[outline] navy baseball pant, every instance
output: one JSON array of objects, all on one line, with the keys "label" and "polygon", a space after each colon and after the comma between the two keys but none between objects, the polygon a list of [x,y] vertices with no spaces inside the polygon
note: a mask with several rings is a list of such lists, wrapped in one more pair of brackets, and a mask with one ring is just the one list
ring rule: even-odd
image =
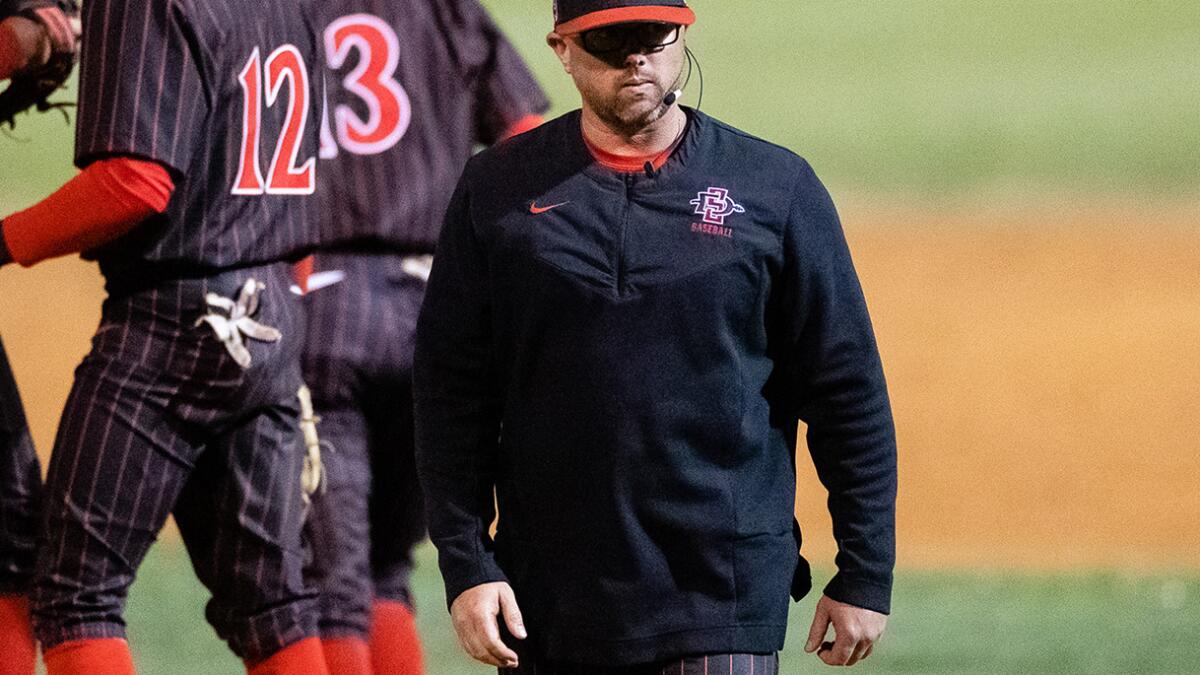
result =
[{"label": "navy baseball pant", "polygon": [[320,591],[320,633],[324,638],[361,637],[368,635],[373,598],[410,603],[409,581],[414,547],[425,537],[424,501],[417,482],[414,459],[411,375],[415,327],[424,292],[424,281],[406,271],[405,257],[390,254],[322,253],[315,260],[316,271],[341,270],[346,276],[340,283],[313,291],[306,297],[309,325],[304,357],[304,378],[313,393],[314,407],[319,418],[326,480],[324,491],[315,501],[307,528],[314,555],[306,576]]},{"label": "navy baseball pant", "polygon": [[22,594],[28,591],[35,555],[35,528],[42,488],[39,463],[32,443],[15,381],[2,342],[0,342],[0,594]]},{"label": "navy baseball pant", "polygon": [[[218,634],[242,659],[262,660],[294,642],[316,634],[315,595],[303,583],[301,471],[305,451],[299,427],[300,348],[305,324],[299,299],[290,293],[290,266],[279,264],[222,273],[210,278],[161,282],[149,290],[108,297],[91,351],[78,368],[50,462],[43,522],[45,542],[40,548],[32,601],[36,634],[45,649],[73,640],[124,637],[123,606],[138,567],[169,515],[174,514],[197,575],[213,595],[205,613]],[[253,361],[243,370],[209,324],[197,325],[197,319],[210,312],[206,293],[234,299],[251,277],[265,284],[254,319],[283,332],[278,342],[244,341]]]},{"label": "navy baseball pant", "polygon": [[514,669],[499,669],[500,675],[779,675],[779,660],[777,654],[714,654],[687,657],[659,663],[622,667],[589,666],[556,662],[541,661],[522,655],[519,668]]}]

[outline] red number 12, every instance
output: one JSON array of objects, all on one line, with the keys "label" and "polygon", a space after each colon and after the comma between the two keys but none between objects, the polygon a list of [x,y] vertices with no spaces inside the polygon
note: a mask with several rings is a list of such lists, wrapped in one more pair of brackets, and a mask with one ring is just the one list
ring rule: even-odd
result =
[{"label": "red number 12", "polygon": [[[257,195],[266,194],[295,195],[312,194],[315,189],[315,158],[310,157],[297,167],[299,144],[307,125],[310,92],[308,72],[302,54],[294,45],[286,44],[273,51],[262,64],[259,49],[255,48],[238,78],[243,91],[243,115],[242,138],[237,179],[231,192],[237,195]],[[265,105],[270,108],[276,103],[285,79],[289,85],[289,98],[286,118],[274,152],[265,186],[259,162],[259,152],[263,102],[262,79],[266,78]]]}]

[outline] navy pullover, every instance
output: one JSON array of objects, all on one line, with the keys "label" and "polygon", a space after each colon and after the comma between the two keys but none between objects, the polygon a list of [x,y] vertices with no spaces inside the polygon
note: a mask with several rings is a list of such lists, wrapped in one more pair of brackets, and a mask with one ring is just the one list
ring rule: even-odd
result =
[{"label": "navy pullover", "polygon": [[[808,423],[808,446],[828,496],[839,551],[837,574],[824,591],[836,600],[888,613],[894,560],[895,434],[882,369],[863,296],[835,210],[826,191],[803,158],[689,109],[685,139],[659,172],[620,174],[595,163],[583,141],[578,110],[478,155],[469,163],[451,202],[419,324],[415,364],[417,459],[449,602],[480,583],[505,580],[512,584],[535,650],[545,658],[613,665],[639,664],[693,653],[778,651],[783,647],[790,595],[802,597],[810,584],[793,517],[797,421]],[[496,538],[489,537],[494,488],[500,516]]]}]

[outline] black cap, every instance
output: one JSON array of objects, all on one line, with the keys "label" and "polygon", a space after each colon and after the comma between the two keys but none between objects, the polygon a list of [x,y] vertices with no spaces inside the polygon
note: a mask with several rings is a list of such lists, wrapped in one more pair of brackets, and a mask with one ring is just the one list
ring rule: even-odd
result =
[{"label": "black cap", "polygon": [[686,0],[553,0],[555,31],[561,34],[573,34],[612,24],[635,22],[657,22],[691,26],[695,21],[695,14],[687,5]]}]

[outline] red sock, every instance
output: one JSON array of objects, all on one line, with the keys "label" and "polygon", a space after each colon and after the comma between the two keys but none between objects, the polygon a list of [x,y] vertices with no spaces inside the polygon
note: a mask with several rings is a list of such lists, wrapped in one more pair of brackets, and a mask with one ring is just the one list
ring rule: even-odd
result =
[{"label": "red sock", "polygon": [[134,675],[135,671],[127,642],[119,638],[107,638],[105,639],[90,639],[66,642],[44,652],[43,657],[45,662],[47,675]]},{"label": "red sock", "polygon": [[338,639],[322,639],[321,643],[326,664],[331,675],[373,675],[370,648],[366,640],[359,638],[340,638]]},{"label": "red sock", "polygon": [[376,600],[374,604],[370,645],[374,672],[378,675],[423,675],[423,655],[414,615],[406,604],[394,601]]},{"label": "red sock", "polygon": [[28,599],[20,595],[0,596],[0,643],[4,656],[0,661],[0,675],[34,675],[36,662],[36,644],[32,632]]},{"label": "red sock", "polygon": [[246,663],[248,675],[331,675],[326,666],[325,659],[320,640],[314,637],[305,639],[288,646],[266,659],[255,664]]}]

